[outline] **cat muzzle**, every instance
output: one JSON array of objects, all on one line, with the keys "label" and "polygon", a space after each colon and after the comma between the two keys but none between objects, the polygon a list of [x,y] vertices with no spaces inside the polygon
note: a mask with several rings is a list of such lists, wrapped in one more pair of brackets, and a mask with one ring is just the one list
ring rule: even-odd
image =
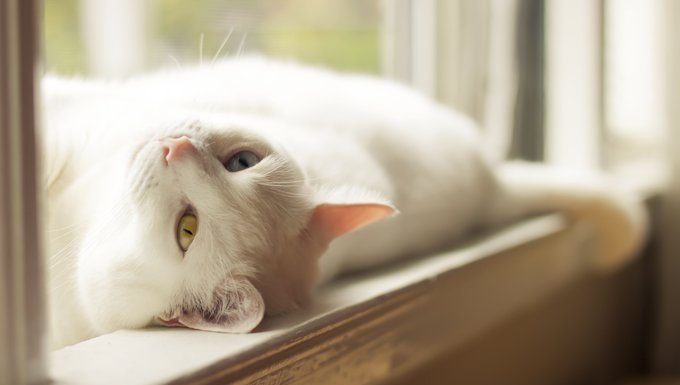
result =
[{"label": "cat muzzle", "polygon": [[191,141],[189,137],[185,136],[182,136],[177,138],[165,138],[160,140],[163,150],[163,154],[166,164],[171,164],[189,156],[198,154],[198,151]]}]

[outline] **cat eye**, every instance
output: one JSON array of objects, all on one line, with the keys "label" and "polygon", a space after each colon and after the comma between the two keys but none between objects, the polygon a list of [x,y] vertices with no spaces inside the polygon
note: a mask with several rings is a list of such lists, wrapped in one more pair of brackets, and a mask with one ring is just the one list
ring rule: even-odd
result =
[{"label": "cat eye", "polygon": [[189,213],[185,213],[180,219],[178,223],[177,232],[177,240],[180,247],[183,251],[187,251],[189,247],[192,243],[196,235],[197,229],[197,219],[195,215]]},{"label": "cat eye", "polygon": [[232,156],[225,164],[226,169],[231,172],[236,172],[244,170],[254,166],[261,161],[258,155],[251,151],[240,151]]}]

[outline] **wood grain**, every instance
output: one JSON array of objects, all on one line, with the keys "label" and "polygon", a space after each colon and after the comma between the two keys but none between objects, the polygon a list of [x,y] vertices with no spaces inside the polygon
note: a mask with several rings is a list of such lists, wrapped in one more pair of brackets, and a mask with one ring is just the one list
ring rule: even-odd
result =
[{"label": "wood grain", "polygon": [[[340,312],[310,325],[296,336],[277,339],[237,357],[231,357],[171,383],[174,384],[369,384],[391,381],[426,365],[445,352],[462,346],[542,300],[585,273],[588,250],[582,231],[578,228],[568,227],[542,239],[507,250],[500,255],[491,256],[445,273],[431,280],[414,285]],[[536,281],[543,281],[544,292],[535,292]]]}]

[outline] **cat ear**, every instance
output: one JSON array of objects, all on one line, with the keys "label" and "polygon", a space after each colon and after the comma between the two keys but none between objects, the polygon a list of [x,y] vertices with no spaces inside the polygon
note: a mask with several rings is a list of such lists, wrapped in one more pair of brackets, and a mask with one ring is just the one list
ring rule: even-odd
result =
[{"label": "cat ear", "polygon": [[200,309],[184,312],[178,317],[178,322],[189,328],[208,331],[232,333],[247,333],[254,329],[262,320],[265,308],[263,298],[257,289],[245,278],[234,278],[228,280],[215,291],[213,303],[209,309]]},{"label": "cat ear", "polygon": [[392,206],[385,203],[352,203],[348,204],[328,203],[317,205],[314,210],[310,221],[309,228],[310,233],[316,238],[325,243],[329,243],[334,239],[340,236],[380,220],[390,217],[398,211]]}]

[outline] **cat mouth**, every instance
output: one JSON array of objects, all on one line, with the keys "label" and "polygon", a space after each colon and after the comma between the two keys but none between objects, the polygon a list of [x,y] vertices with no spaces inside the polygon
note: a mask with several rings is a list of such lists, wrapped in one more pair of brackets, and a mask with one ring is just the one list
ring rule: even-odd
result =
[{"label": "cat mouth", "polygon": [[174,306],[163,312],[153,317],[153,324],[168,327],[183,327],[198,330],[227,333],[247,333],[253,331],[260,323],[264,317],[265,309],[264,301],[260,293],[244,276],[231,276],[219,285],[213,292],[209,303],[197,306],[196,304]]}]

